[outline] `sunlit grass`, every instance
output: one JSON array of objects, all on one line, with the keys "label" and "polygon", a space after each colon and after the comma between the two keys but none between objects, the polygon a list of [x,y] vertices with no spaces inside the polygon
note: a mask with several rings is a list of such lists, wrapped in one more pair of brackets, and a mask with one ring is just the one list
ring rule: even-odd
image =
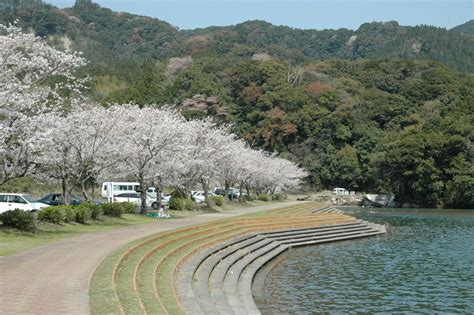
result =
[{"label": "sunlit grass", "polygon": [[[272,211],[265,211],[238,217],[152,235],[124,246],[106,259],[96,271],[91,282],[90,299],[91,313],[96,314],[122,312],[126,313],[177,314],[182,313],[175,291],[174,283],[177,267],[191,254],[200,248],[251,232],[268,228],[281,228],[287,225],[303,226],[312,223],[303,217],[295,216],[295,213],[308,215],[311,209],[319,205],[313,203],[282,207]],[[329,214],[326,219],[321,218],[321,223],[327,220],[348,220],[344,218],[332,218]],[[261,201],[253,203],[256,205],[269,204]]]},{"label": "sunlit grass", "polygon": [[92,220],[87,224],[64,224],[58,225],[47,223],[39,222],[35,233],[21,232],[17,230],[0,227],[0,256],[10,255],[56,241],[70,237],[86,233],[105,231],[122,227],[152,222],[157,220],[145,216],[125,214],[120,218],[103,217],[101,220]]}]

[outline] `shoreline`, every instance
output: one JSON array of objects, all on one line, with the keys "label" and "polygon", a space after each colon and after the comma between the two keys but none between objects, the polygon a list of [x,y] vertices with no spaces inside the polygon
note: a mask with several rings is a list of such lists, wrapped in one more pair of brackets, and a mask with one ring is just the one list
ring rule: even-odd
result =
[{"label": "shoreline", "polygon": [[[195,255],[183,264],[175,279],[177,286],[176,290],[183,309],[185,313],[258,313],[265,312],[263,289],[266,276],[289,252],[294,247],[298,247],[379,235],[386,233],[385,226],[359,220],[341,213],[337,208],[329,207],[311,208],[311,204],[304,212],[289,211],[292,215],[298,213],[303,217],[316,219],[313,224],[309,224],[305,227],[291,227],[291,219],[287,218],[287,225],[283,225],[276,229],[264,231],[254,231],[254,233],[224,241]],[[321,221],[327,216],[331,216],[332,221]]]}]

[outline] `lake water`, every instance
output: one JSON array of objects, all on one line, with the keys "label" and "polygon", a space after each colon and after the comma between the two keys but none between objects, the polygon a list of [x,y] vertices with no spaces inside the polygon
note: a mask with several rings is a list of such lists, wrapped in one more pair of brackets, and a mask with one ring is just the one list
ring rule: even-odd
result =
[{"label": "lake water", "polygon": [[286,313],[297,314],[332,313],[342,314],[351,313],[451,313],[474,314],[474,210],[424,210],[351,208],[344,210],[357,217],[371,222],[389,224],[387,235],[377,237],[292,249],[267,277],[264,288],[264,304],[259,306],[274,314]]}]

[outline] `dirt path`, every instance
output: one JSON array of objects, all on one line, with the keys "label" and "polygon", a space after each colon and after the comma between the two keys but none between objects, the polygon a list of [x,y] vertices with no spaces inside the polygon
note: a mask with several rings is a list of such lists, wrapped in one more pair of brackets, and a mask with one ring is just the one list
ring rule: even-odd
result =
[{"label": "dirt path", "polygon": [[184,219],[165,220],[103,232],[86,234],[53,243],[11,256],[0,257],[0,314],[89,314],[89,286],[90,280],[97,266],[112,252],[117,248],[136,239],[155,233],[236,216],[259,211],[273,209],[291,205],[302,202],[287,202],[255,207],[237,209],[221,213],[204,214]]}]

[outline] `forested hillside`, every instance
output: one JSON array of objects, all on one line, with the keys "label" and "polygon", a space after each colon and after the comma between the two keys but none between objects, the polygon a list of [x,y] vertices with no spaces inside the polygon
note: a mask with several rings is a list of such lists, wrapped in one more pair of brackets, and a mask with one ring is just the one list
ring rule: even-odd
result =
[{"label": "forested hillside", "polygon": [[450,30],[470,35],[474,35],[474,20],[471,20],[461,25],[455,27]]},{"label": "forested hillside", "polygon": [[255,54],[267,54],[294,64],[315,60],[331,58],[358,59],[363,58],[404,58],[437,60],[455,69],[465,72],[474,72],[474,39],[470,36],[430,26],[404,27],[393,21],[382,23],[377,22],[364,24],[356,31],[344,29],[334,30],[303,30],[282,26],[277,26],[261,21],[251,21],[229,27],[213,27],[189,31],[179,31],[168,23],[156,19],[124,13],[115,12],[97,5],[88,0],[78,0],[72,8],[58,9],[49,5],[37,6],[30,8],[23,6],[15,10],[1,10],[0,23],[10,23],[18,18],[21,27],[33,29],[39,36],[48,36],[60,45],[83,51],[90,60],[117,58],[135,59],[152,58],[159,59],[187,55],[195,57],[203,57],[228,55],[243,58],[249,58]]},{"label": "forested hillside", "polygon": [[189,119],[211,115],[219,121],[232,123],[235,132],[256,147],[278,152],[303,166],[311,173],[307,183],[314,188],[346,187],[352,190],[396,193],[400,202],[411,202],[425,206],[474,207],[474,168],[473,164],[474,118],[474,37],[430,26],[402,27],[395,22],[363,24],[358,30],[299,30],[258,21],[252,21],[233,26],[180,31],[167,23],[154,19],[104,9],[86,0],[81,0],[72,8],[62,10],[46,5],[38,9],[20,9],[0,12],[0,23],[6,23],[18,18],[21,26],[47,38],[60,47],[83,51],[90,64],[82,71],[92,77],[90,97],[105,105],[109,102],[125,103],[132,101],[144,106],[148,104],[175,104]]}]

